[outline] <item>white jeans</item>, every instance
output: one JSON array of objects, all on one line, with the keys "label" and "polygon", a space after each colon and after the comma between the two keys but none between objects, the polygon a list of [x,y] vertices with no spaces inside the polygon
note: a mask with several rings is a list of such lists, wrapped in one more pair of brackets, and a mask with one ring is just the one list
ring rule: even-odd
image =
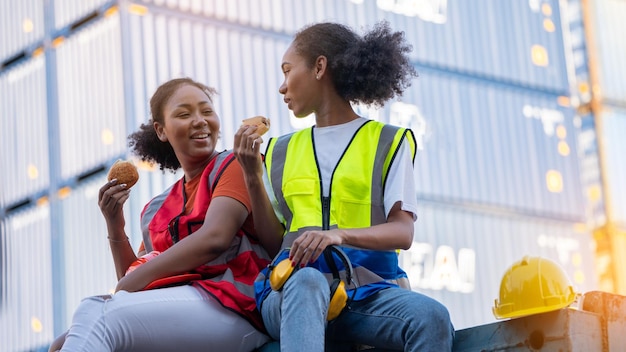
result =
[{"label": "white jeans", "polygon": [[87,351],[91,352],[112,351],[251,351],[269,341],[269,337],[255,329],[249,322],[237,314],[224,308],[221,304],[201,289],[186,285],[174,287],[129,293],[125,291],[119,291],[110,298],[95,296],[83,299],[73,317],[62,351]]}]

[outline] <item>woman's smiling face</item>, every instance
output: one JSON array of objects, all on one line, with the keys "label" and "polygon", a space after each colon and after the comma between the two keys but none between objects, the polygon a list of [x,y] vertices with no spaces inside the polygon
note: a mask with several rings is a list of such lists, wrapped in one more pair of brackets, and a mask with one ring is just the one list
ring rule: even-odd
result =
[{"label": "woman's smiling face", "polygon": [[164,124],[156,123],[156,130],[159,137],[162,141],[168,141],[172,146],[183,169],[192,168],[205,164],[214,152],[219,134],[220,124],[219,117],[215,110],[212,102],[206,92],[193,85],[185,84],[180,86],[168,100],[163,109]]}]

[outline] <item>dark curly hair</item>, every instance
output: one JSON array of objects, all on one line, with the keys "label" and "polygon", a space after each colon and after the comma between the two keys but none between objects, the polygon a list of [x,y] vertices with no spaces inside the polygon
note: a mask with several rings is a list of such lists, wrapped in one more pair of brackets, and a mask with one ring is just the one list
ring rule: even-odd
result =
[{"label": "dark curly hair", "polygon": [[140,157],[142,161],[159,164],[162,171],[168,169],[173,172],[180,168],[180,164],[170,143],[161,141],[157,135],[153,125],[154,121],[164,124],[164,118],[163,111],[165,106],[171,97],[181,86],[186,85],[194,86],[204,91],[211,102],[217,93],[215,89],[195,81],[190,78],[177,78],[168,81],[158,87],[150,100],[151,119],[146,123],[141,124],[138,131],[134,132],[128,136],[128,145],[131,149],[132,153]]},{"label": "dark curly hair", "polygon": [[418,75],[407,54],[412,50],[411,45],[407,43],[403,32],[392,32],[387,21],[381,21],[376,24],[373,29],[361,37],[348,27],[337,23],[317,23],[304,28],[295,34],[294,47],[298,53],[303,56],[311,69],[320,55],[326,56],[328,63],[328,68],[331,79],[339,95],[348,101],[367,105],[382,106],[387,100],[402,95],[405,89],[411,85],[411,80]]}]

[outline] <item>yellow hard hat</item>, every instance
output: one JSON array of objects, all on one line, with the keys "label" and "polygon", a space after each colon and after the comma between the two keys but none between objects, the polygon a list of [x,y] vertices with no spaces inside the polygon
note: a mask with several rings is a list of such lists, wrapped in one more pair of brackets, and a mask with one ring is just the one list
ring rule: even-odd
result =
[{"label": "yellow hard hat", "polygon": [[525,256],[520,261],[516,262],[506,271],[501,280],[499,298],[495,300],[495,304],[492,310],[497,319],[513,318],[557,310],[568,306],[576,300],[576,294],[566,274],[558,264],[551,260],[540,257]]}]

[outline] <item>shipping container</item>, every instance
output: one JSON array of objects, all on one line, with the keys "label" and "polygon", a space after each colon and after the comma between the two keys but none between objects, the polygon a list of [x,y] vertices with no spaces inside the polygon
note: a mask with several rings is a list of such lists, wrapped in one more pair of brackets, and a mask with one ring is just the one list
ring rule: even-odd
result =
[{"label": "shipping container", "polygon": [[585,13],[586,26],[588,30],[589,54],[595,75],[594,97],[603,103],[626,107],[626,68],[624,64],[626,57],[626,43],[623,38],[626,31],[626,2],[622,0],[597,0],[593,1],[586,1]]},{"label": "shipping container", "polygon": [[[59,293],[61,297],[56,297],[57,301],[62,303],[62,310],[56,313],[62,318],[63,327],[59,326],[55,327],[57,334],[68,328],[75,310],[82,299],[88,296],[107,294],[114,292],[117,279],[108,240],[106,223],[98,205],[98,192],[101,186],[106,183],[106,172],[86,180],[76,187],[71,189],[58,203],[59,217],[57,240],[62,257],[54,257],[55,265],[61,270],[57,273],[58,280],[54,285],[60,285],[55,292]],[[135,249],[139,249],[140,234],[133,234],[127,230]],[[129,201],[125,208],[125,216],[130,222],[129,211],[132,207],[133,202]]]},{"label": "shipping container", "polygon": [[403,31],[413,46],[412,58],[420,65],[450,70],[563,94],[569,91],[567,64],[562,32],[569,29],[561,24],[559,0],[545,0],[504,2],[496,0],[452,1],[443,0],[413,1],[374,0],[310,1],[305,0],[289,1],[266,0],[210,1],[199,3],[145,0],[140,4],[151,4],[150,8],[155,10],[157,3],[162,9],[173,10],[216,19],[222,21],[291,35],[308,23],[324,21],[335,21],[347,24],[358,30],[369,29],[376,23],[382,20],[388,21],[393,29]]},{"label": "shipping container", "polygon": [[602,112],[599,113],[601,122],[600,140],[603,166],[602,170],[604,178],[608,202],[608,216],[610,223],[616,225],[622,229],[626,230],[626,144],[623,137],[626,136],[626,109],[612,108],[605,106]]},{"label": "shipping container", "polygon": [[49,186],[49,151],[45,57],[41,55],[22,62],[13,66],[8,70],[0,74],[0,118],[2,125],[0,132],[0,164],[2,168],[0,175],[0,210],[10,211],[12,208],[27,205],[47,190]]},{"label": "shipping container", "polygon": [[[599,287],[595,262],[592,230],[606,222],[605,199],[613,219],[626,219],[620,156],[625,153],[618,140],[623,135],[626,115],[618,99],[610,98],[619,108],[602,110],[601,145],[606,149],[602,166],[613,165],[600,173],[594,117],[588,108],[591,92],[580,0],[481,1],[305,0],[161,0],[101,1],[58,0],[46,3],[13,1],[0,6],[0,17],[9,9],[19,14],[1,23],[0,116],[6,128],[0,134],[0,225],[0,351],[35,350],[65,330],[82,297],[112,292],[116,281],[103,218],[97,204],[98,189],[106,182],[106,171],[117,158],[129,158],[138,164],[141,177],[125,207],[126,231],[135,250],[141,242],[139,216],[145,203],[181,177],[181,173],[160,172],[156,166],[141,163],[128,154],[126,136],[150,119],[149,99],[157,87],[170,78],[188,76],[218,89],[215,104],[223,125],[217,149],[230,149],[241,119],[263,114],[273,121],[265,140],[311,125],[314,118],[297,119],[290,113],[277,90],[283,78],[279,63],[295,32],[307,24],[326,20],[346,23],[359,31],[385,19],[394,30],[403,30],[413,46],[412,59],[420,75],[402,98],[379,108],[355,106],[361,116],[412,128],[417,138],[416,178],[419,209],[413,246],[400,257],[414,289],[442,301],[450,311],[457,330],[495,320],[491,311],[505,269],[524,255],[543,255],[561,264],[580,293]],[[31,50],[45,36],[50,38],[41,55]],[[43,10],[46,6],[46,22],[49,33],[44,32]],[[622,6],[612,0],[601,6]],[[615,77],[624,76],[617,67]]]},{"label": "shipping container", "polygon": [[588,228],[597,228],[603,226],[607,221],[604,193],[605,186],[603,183],[602,175],[603,171],[601,167],[598,136],[594,115],[588,113],[580,115],[582,116],[574,121],[580,132],[577,135],[577,144],[578,148],[577,153],[580,159],[581,185],[586,207],[586,220]]},{"label": "shipping container", "polygon": [[62,179],[71,179],[100,166],[116,156],[126,152],[126,125],[121,38],[119,12],[91,23],[56,45],[53,53],[57,80],[56,87],[58,113],[60,153],[60,171]]},{"label": "shipping container", "polygon": [[23,0],[19,1],[0,1],[0,71],[15,62],[28,57],[35,48],[42,45],[45,33],[44,8],[44,2],[40,0]]},{"label": "shipping container", "polygon": [[106,0],[54,0],[52,1],[54,17],[54,28],[58,30],[68,29],[72,30],[95,19],[118,1]]},{"label": "shipping container", "polygon": [[131,12],[128,19],[129,24],[132,80],[134,109],[131,118],[135,127],[149,119],[149,99],[159,85],[172,78],[179,77],[190,77],[217,89],[216,108],[221,120],[221,136],[218,149],[231,149],[235,133],[244,118],[260,115],[268,116],[272,121],[272,127],[267,136],[275,136],[292,131],[287,110],[278,91],[282,78],[279,62],[288,45],[288,36],[265,36],[248,29],[222,25],[179,15],[175,16],[149,12]]},{"label": "shipping container", "polygon": [[578,117],[575,109],[559,104],[559,97],[509,86],[417,68],[421,74],[399,102],[391,102],[380,115],[388,122],[412,128],[417,138],[418,150],[415,165],[418,197],[440,202],[465,203],[546,217],[560,218],[572,221],[584,221],[586,204],[581,187],[580,159],[577,153]]},{"label": "shipping container", "polygon": [[[586,206],[581,187],[579,160],[576,150],[576,112],[573,108],[560,106],[559,96],[545,94],[459,75],[442,74],[438,71],[418,68],[421,74],[400,102],[392,102],[380,112],[363,109],[364,116],[414,128],[420,151],[416,163],[418,188],[421,196],[441,201],[477,203],[484,206],[503,207],[540,216],[565,217],[579,222],[584,218]],[[157,85],[172,77],[191,76],[216,87],[220,92],[217,107],[222,120],[222,147],[229,149],[240,120],[248,116],[263,115],[270,117],[273,123],[269,136],[281,135],[307,125],[307,121],[299,121],[290,115],[278,92],[282,77],[278,63],[289,41],[288,37],[268,38],[240,28],[201,23],[180,15],[147,12],[141,15],[130,15],[131,32],[143,31],[131,39],[132,56],[137,64],[132,69],[134,90],[138,95],[133,101],[146,103],[136,104],[134,116],[144,118],[148,115],[147,102]]]},{"label": "shipping container", "polygon": [[52,289],[53,283],[51,265],[52,256],[51,245],[51,230],[50,207],[46,204],[21,209],[0,221],[0,351],[31,351],[47,344],[53,337],[53,303]]},{"label": "shipping container", "polygon": [[559,1],[562,21],[568,30],[562,30],[565,55],[568,75],[568,79],[570,86],[570,94],[561,98],[570,100],[570,104],[575,107],[583,106],[590,103],[591,99],[591,78],[589,73],[586,34],[583,11],[581,0]]},{"label": "shipping container", "polygon": [[427,202],[420,202],[418,212],[418,219],[415,225],[414,241],[410,249],[400,253],[401,266],[406,271],[413,290],[421,292],[442,302],[449,311],[456,330],[492,322],[496,320],[492,312],[495,299],[499,298],[500,282],[507,269],[525,256],[542,257],[556,262],[566,273],[575,291],[580,294],[596,288],[596,278],[592,236],[583,224],[563,222],[502,214],[495,214],[474,209]]}]

